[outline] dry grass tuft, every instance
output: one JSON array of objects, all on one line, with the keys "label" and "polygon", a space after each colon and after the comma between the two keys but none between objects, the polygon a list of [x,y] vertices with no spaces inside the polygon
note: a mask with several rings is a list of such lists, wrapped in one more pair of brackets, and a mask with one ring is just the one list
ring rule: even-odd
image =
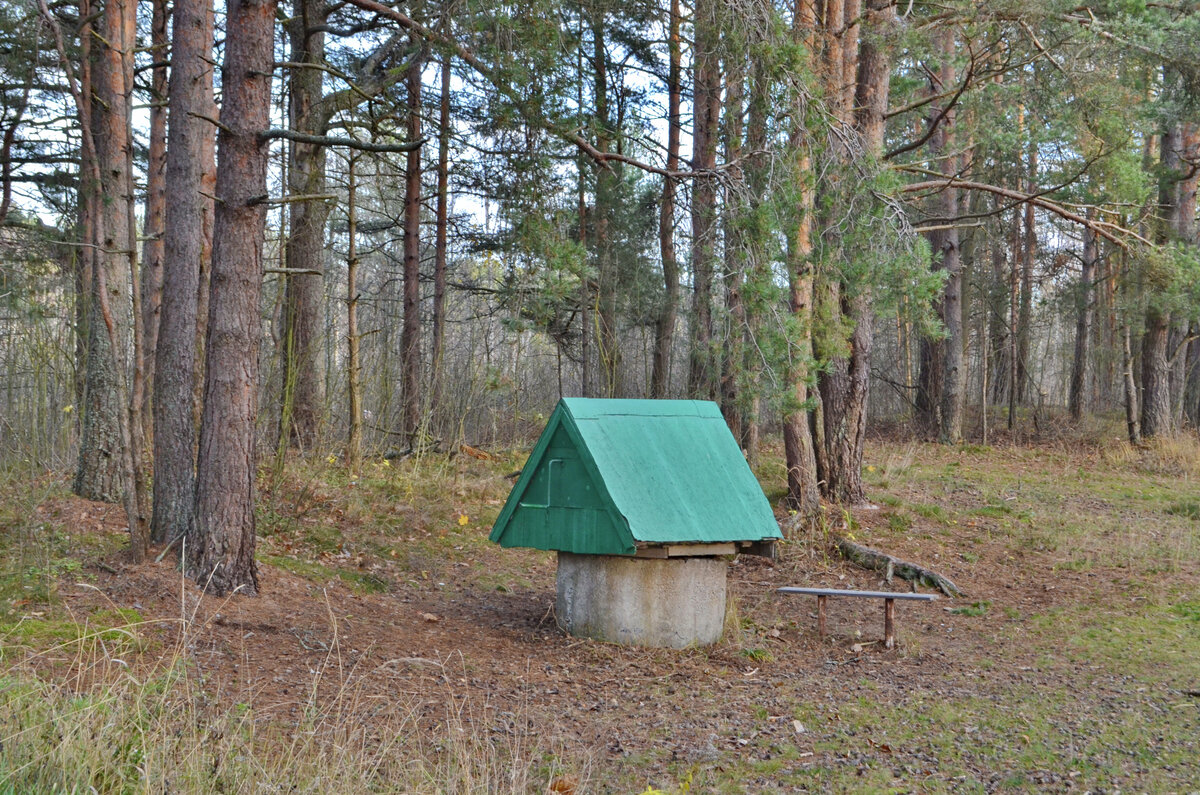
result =
[{"label": "dry grass tuft", "polygon": [[1134,446],[1125,441],[1120,441],[1104,446],[1100,453],[1102,461],[1109,466],[1133,466],[1143,473],[1188,479],[1200,478],[1200,438],[1191,433],[1182,433],[1177,435],[1149,440],[1140,446]]},{"label": "dry grass tuft", "polygon": [[1157,438],[1147,443],[1142,456],[1142,467],[1149,473],[1180,477],[1187,479],[1200,478],[1200,437],[1190,433],[1182,433],[1174,436]]},{"label": "dry grass tuft", "polygon": [[247,703],[231,704],[199,671],[187,652],[192,627],[186,625],[172,654],[143,670],[134,652],[147,624],[139,621],[113,627],[78,626],[68,639],[37,650],[16,644],[32,640],[29,633],[0,638],[0,792],[147,792],[238,793],[247,792],[346,793],[387,792],[522,793],[543,791],[549,782],[564,775],[586,778],[588,763],[564,770],[546,739],[532,732],[527,717],[503,712],[445,693],[443,715],[430,715],[427,702],[371,698],[355,685],[355,670],[343,671],[336,644],[314,677],[298,721],[266,716]]}]

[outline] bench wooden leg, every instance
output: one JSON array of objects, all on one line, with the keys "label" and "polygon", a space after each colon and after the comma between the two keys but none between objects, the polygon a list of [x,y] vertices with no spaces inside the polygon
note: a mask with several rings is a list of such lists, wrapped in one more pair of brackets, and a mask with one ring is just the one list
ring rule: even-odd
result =
[{"label": "bench wooden leg", "polygon": [[895,643],[894,634],[895,608],[895,599],[885,599],[885,648],[890,649],[894,648]]},{"label": "bench wooden leg", "polygon": [[827,597],[823,595],[817,595],[818,619],[818,629],[819,637],[823,639],[826,634],[826,601]]}]

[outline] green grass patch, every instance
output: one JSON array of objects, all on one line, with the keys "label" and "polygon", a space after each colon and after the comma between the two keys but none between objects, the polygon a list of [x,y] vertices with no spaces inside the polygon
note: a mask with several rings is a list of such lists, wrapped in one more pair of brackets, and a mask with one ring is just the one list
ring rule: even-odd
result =
[{"label": "green grass patch", "polygon": [[259,555],[260,560],[271,565],[297,575],[318,584],[324,584],[338,579],[357,593],[381,593],[391,589],[391,582],[373,573],[342,569],[294,557],[275,555]]},{"label": "green grass patch", "polygon": [[1191,601],[1170,605],[1160,605],[1142,601],[1136,610],[1125,612],[1083,604],[1067,609],[1060,609],[1037,617],[1034,623],[1049,654],[1059,657],[1065,652],[1068,659],[1080,663],[1102,666],[1106,670],[1161,685],[1192,686],[1200,679],[1200,614],[1200,603]]},{"label": "green grass patch", "polygon": [[910,531],[912,527],[912,519],[904,513],[889,513],[887,519],[889,529],[894,532],[901,533],[906,533]]},{"label": "green grass patch", "polygon": [[1194,601],[1190,602],[1183,602],[1172,605],[1169,608],[1171,612],[1189,622],[1200,624],[1200,601]]},{"label": "green grass patch", "polygon": [[12,645],[26,646],[38,650],[75,643],[100,641],[105,643],[110,652],[122,653],[143,648],[145,644],[136,629],[143,619],[137,610],[125,608],[97,611],[83,621],[67,617],[29,617],[0,624],[0,638],[5,646]]},{"label": "green grass patch", "polygon": [[934,504],[929,504],[915,503],[910,505],[911,510],[923,517],[944,524],[950,524],[952,519],[948,511],[940,505]]},{"label": "green grass patch", "polygon": [[950,609],[951,614],[975,617],[980,617],[986,615],[991,604],[991,601],[977,601],[967,605]]},{"label": "green grass patch", "polygon": [[1166,514],[1181,516],[1193,520],[1200,521],[1200,501],[1194,500],[1187,500],[1174,503],[1165,509]]}]

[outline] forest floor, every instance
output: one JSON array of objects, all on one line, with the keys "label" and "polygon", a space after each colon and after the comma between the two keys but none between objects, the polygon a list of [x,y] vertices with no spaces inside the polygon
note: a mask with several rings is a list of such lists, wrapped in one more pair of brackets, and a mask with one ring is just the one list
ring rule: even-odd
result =
[{"label": "forest floor", "polygon": [[[121,510],[71,497],[58,474],[6,484],[0,514],[7,563],[0,587],[0,792],[69,779],[90,763],[92,787],[148,780],[145,790],[257,791],[258,785],[314,791],[679,792],[1200,791],[1200,444],[1179,441],[1137,450],[1110,438],[961,448],[877,439],[868,446],[866,479],[871,506],[828,516],[827,529],[785,542],[779,562],[741,556],[729,568],[730,603],[724,640],[715,647],[677,651],[628,648],[567,637],[554,626],[554,555],[496,548],[486,537],[527,451],[369,463],[354,481],[337,460],[289,464],[261,477],[260,597],[201,597],[170,562],[127,564]],[[840,560],[830,540],[845,531],[858,542],[940,571],[964,589],[965,598],[897,604],[898,648],[882,648],[882,605],[874,600],[830,599],[827,638],[816,635],[815,599],[775,594],[784,585],[906,590]],[[87,711],[110,715],[89,725],[101,758],[82,762],[60,729]],[[140,700],[130,720],[142,745],[132,750],[105,734],[115,701]],[[783,496],[780,451],[769,451],[758,473],[774,504]],[[140,699],[183,686],[187,701]]]}]

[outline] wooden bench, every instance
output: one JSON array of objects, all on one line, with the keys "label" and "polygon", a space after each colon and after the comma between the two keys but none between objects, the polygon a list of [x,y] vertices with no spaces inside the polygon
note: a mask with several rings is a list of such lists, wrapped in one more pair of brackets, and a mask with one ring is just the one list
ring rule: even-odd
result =
[{"label": "wooden bench", "polygon": [[777,589],[778,593],[809,595],[816,595],[818,604],[818,629],[820,637],[824,637],[826,633],[826,599],[831,596],[839,596],[884,599],[885,629],[885,648],[890,649],[894,648],[895,600],[933,601],[939,597],[933,594],[850,590],[798,587],[782,587]]}]

